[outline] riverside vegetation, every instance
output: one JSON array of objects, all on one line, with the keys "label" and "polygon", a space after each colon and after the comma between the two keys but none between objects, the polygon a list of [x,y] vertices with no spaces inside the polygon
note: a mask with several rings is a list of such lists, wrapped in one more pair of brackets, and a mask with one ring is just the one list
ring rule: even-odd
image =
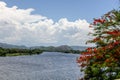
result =
[{"label": "riverside vegetation", "polygon": [[51,47],[37,48],[30,48],[26,49],[14,48],[4,48],[0,47],[0,56],[14,56],[27,55],[31,55],[40,54],[44,52],[60,52],[67,53],[78,54],[82,52],[83,51],[70,49],[65,49],[65,47],[63,48],[59,47],[61,48],[54,48],[56,47],[52,48]]},{"label": "riverside vegetation", "polygon": [[37,54],[41,54],[43,51],[39,49],[20,49],[14,48],[8,49],[10,48],[6,49],[8,48],[1,48],[0,46],[0,56],[13,56],[26,55],[30,55]]}]

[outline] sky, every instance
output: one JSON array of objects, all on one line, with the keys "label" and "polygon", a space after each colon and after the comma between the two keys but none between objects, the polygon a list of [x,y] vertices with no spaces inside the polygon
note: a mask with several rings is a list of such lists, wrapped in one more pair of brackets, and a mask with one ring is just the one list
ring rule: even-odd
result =
[{"label": "sky", "polygon": [[85,42],[91,39],[91,36],[86,35],[93,30],[89,29],[89,25],[93,20],[93,18],[98,18],[109,11],[113,10],[118,8],[119,4],[118,0],[71,0],[24,0],[0,0],[0,42],[5,43],[13,44],[17,45],[36,46],[57,46],[61,45],[82,46],[86,46]]}]

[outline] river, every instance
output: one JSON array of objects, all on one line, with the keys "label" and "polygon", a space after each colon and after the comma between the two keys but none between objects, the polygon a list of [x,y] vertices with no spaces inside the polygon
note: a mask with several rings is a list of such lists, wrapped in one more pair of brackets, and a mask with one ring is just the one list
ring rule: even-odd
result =
[{"label": "river", "polygon": [[8,57],[0,57],[0,80],[78,80],[82,74],[80,71],[80,69],[77,64],[76,61],[75,62],[77,56],[80,56],[77,54],[68,54],[56,52],[45,52],[39,55],[25,56]]}]

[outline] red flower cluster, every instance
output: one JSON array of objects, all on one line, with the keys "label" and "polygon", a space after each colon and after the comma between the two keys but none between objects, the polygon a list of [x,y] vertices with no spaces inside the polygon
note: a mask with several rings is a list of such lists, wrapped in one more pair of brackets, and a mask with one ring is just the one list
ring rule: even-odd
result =
[{"label": "red flower cluster", "polygon": [[114,45],[116,45],[120,44],[120,41],[116,41],[115,40]]},{"label": "red flower cluster", "polygon": [[116,36],[120,36],[120,31],[119,30],[116,30],[112,31],[108,31],[105,33]]},{"label": "red flower cluster", "polygon": [[[120,45],[120,41],[114,41],[116,42],[109,43],[107,46],[103,47],[102,46],[102,50],[106,51],[104,50],[108,49],[114,49],[114,47],[117,47],[115,46]],[[119,50],[119,52],[120,52],[120,51]]]},{"label": "red flower cluster", "polygon": [[87,63],[90,59],[90,57],[91,59],[93,55],[89,55],[85,54],[87,55],[83,54],[78,58],[76,59],[78,60],[76,60],[79,65],[79,66],[83,67],[87,65]]},{"label": "red flower cluster", "polygon": [[94,20],[93,24],[96,25],[98,23],[103,23],[107,20],[103,19],[94,19]]},{"label": "red flower cluster", "polygon": [[98,38],[93,39],[94,43],[95,42],[97,41],[101,39],[97,37]]},{"label": "red flower cluster", "polygon": [[83,67],[86,66],[88,61],[89,61],[94,55],[95,57],[94,52],[97,52],[97,49],[95,48],[89,48],[85,49],[88,51],[82,53],[79,58],[76,59],[78,60],[76,60],[79,65],[79,66]]}]

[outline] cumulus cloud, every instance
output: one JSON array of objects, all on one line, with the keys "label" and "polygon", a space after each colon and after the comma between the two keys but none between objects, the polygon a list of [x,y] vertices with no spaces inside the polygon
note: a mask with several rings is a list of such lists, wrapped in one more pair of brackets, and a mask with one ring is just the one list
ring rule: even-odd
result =
[{"label": "cumulus cloud", "polygon": [[79,20],[81,19],[74,21],[70,21],[66,18],[62,18],[56,22],[51,19],[48,18],[44,16],[40,15],[31,14],[32,10],[33,11],[35,10],[31,8],[27,9],[20,9],[16,6],[11,7],[7,7],[7,4],[4,2],[0,1],[0,42],[15,44],[22,45],[26,45],[30,46],[37,45],[61,45],[65,44],[70,45],[85,45],[85,41],[89,39],[89,38],[87,35],[90,30],[89,31],[89,27],[88,29],[89,23],[85,20]]}]

